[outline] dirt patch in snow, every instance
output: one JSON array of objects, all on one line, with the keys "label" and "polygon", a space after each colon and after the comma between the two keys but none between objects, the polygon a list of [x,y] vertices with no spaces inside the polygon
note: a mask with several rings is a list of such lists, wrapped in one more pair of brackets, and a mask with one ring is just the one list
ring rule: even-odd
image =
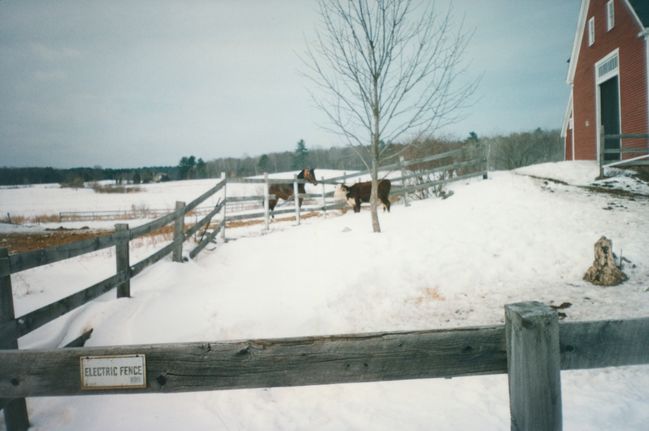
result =
[{"label": "dirt patch in snow", "polygon": [[53,231],[43,231],[24,233],[12,233],[0,234],[0,247],[8,249],[11,254],[20,253],[66,244],[90,238],[109,235],[113,231],[81,230],[57,230]]},{"label": "dirt patch in snow", "polygon": [[607,194],[612,196],[626,198],[633,201],[636,200],[649,200],[649,196],[645,194],[636,192],[614,187],[603,185],[592,185],[588,186],[581,186],[582,188],[591,192],[598,193]]},{"label": "dirt patch in snow", "polygon": [[[82,229],[75,229],[59,228],[42,231],[0,233],[0,248],[7,248],[10,254],[22,253],[45,248],[58,246],[95,237],[110,235],[114,230]],[[227,223],[227,229],[248,226],[264,223],[263,219],[232,221]],[[173,233],[174,225],[168,225],[157,231],[145,236],[152,237],[163,235],[167,239],[172,239]],[[301,218],[304,219],[320,216],[318,212],[301,213]],[[288,221],[295,221],[294,216],[288,217],[276,217],[275,221],[279,222]],[[203,229],[198,232],[199,237],[202,235]],[[191,225],[186,225],[185,228],[191,227]]]}]

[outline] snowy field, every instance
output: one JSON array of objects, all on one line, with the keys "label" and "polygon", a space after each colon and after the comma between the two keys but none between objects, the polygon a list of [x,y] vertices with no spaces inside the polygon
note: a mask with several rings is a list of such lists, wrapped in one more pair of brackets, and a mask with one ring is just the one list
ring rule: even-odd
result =
[{"label": "snowy field", "polygon": [[[369,212],[329,212],[327,216],[304,219],[299,227],[290,222],[273,222],[267,234],[260,225],[228,230],[229,242],[211,245],[194,260],[180,265],[164,259],[131,281],[132,298],[116,300],[114,291],[19,340],[22,348],[50,348],[62,346],[88,328],[95,328],[87,346],[206,341],[460,327],[504,323],[504,304],[532,300],[557,305],[568,302],[566,321],[649,317],[649,191],[645,185],[624,176],[615,182],[620,188],[647,195],[633,198],[593,192],[578,186],[589,185],[598,173],[594,162],[565,162],[535,166],[512,172],[491,172],[488,180],[475,179],[450,185],[455,194],[449,198],[413,202],[410,207],[394,204],[391,213],[380,214],[382,234],[371,233]],[[507,375],[496,376],[159,395],[86,396],[27,399],[33,430],[358,430],[509,430]],[[561,372],[564,430],[649,430],[649,365],[642,366]],[[12,275],[17,315],[23,314],[111,275],[115,266],[112,249]],[[53,213],[63,210],[55,201],[80,210],[105,205],[97,201],[114,196],[78,194],[83,203],[70,196],[48,199],[47,194],[70,193],[54,188],[0,189],[0,210],[13,213]],[[603,234],[612,240],[615,253],[624,255],[628,281],[617,287],[601,288],[581,280],[593,259],[593,245]],[[132,194],[138,202],[121,202],[125,206],[141,204],[150,193],[157,200],[146,205],[173,207],[175,199],[189,201],[213,185],[215,180],[178,183],[184,190],[170,189]],[[162,244],[132,243],[132,261],[149,254]],[[553,178],[566,184],[538,179]]]}]

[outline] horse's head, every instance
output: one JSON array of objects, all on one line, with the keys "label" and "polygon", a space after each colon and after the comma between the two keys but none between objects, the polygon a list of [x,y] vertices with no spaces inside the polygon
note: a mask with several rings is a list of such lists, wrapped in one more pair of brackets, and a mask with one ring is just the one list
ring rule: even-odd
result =
[{"label": "horse's head", "polygon": [[338,184],[335,190],[334,195],[334,200],[339,201],[345,201],[352,209],[355,205],[355,199],[351,195],[349,187],[344,184]]},{"label": "horse's head", "polygon": [[350,199],[350,196],[349,187],[344,184],[339,184],[336,189],[334,195],[339,197],[339,198],[344,200],[346,199]]},{"label": "horse's head", "polygon": [[303,179],[308,182],[314,185],[318,185],[315,174],[315,170],[312,168],[304,168],[297,176],[298,179]]}]

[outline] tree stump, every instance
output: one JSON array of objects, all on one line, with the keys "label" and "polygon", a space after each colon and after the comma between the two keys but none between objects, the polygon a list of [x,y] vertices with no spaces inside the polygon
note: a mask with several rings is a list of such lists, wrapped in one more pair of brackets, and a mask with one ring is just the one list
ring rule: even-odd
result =
[{"label": "tree stump", "polygon": [[593,264],[587,271],[584,276],[584,280],[596,285],[605,286],[614,286],[620,284],[628,279],[625,273],[620,270],[615,261],[612,249],[612,241],[603,236],[595,243],[594,248],[595,258]]}]

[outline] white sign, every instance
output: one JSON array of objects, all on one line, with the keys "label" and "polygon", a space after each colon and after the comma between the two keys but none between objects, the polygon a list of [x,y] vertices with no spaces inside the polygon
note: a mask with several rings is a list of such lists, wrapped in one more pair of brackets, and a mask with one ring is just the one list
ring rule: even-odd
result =
[{"label": "white sign", "polygon": [[85,390],[142,388],[146,388],[146,363],[144,354],[137,354],[133,355],[113,356],[85,356],[80,358],[81,389]]}]

